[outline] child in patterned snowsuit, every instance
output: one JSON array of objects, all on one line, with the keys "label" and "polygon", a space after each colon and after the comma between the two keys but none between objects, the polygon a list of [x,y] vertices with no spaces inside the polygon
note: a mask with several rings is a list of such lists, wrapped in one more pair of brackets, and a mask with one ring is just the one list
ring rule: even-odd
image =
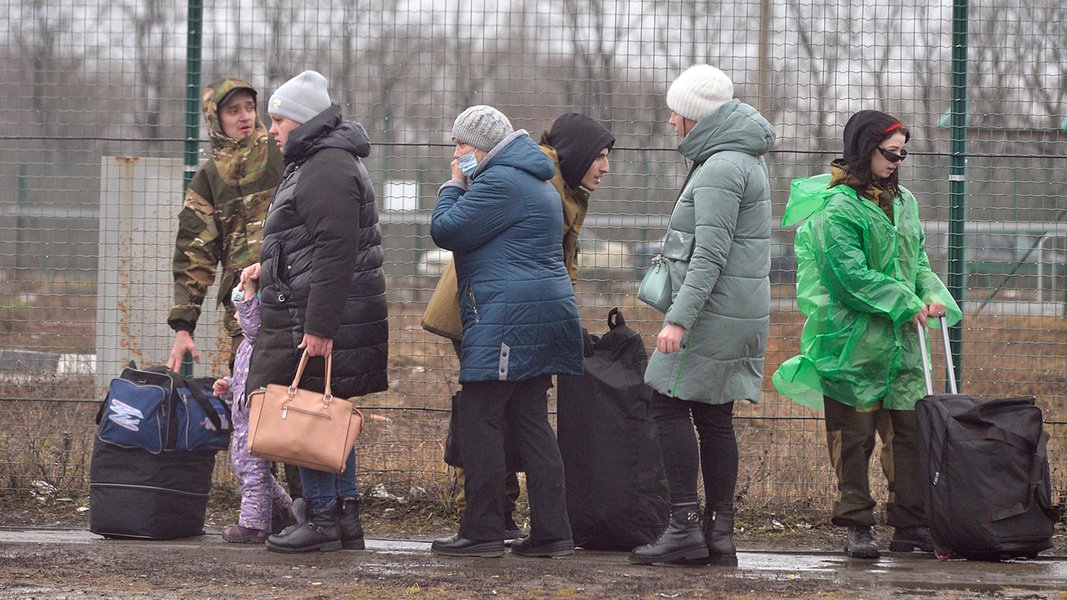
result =
[{"label": "child in patterned snowsuit", "polygon": [[240,483],[241,492],[240,515],[237,523],[225,526],[222,537],[227,541],[238,543],[262,543],[276,528],[273,523],[284,523],[293,501],[272,474],[270,461],[250,454],[248,450],[249,410],[245,387],[251,354],[260,328],[259,298],[256,293],[255,282],[247,282],[243,288],[235,288],[232,297],[244,336],[236,353],[232,377],[217,379],[212,389],[216,395],[230,394],[232,401],[232,420],[234,429],[230,454],[233,473]]}]

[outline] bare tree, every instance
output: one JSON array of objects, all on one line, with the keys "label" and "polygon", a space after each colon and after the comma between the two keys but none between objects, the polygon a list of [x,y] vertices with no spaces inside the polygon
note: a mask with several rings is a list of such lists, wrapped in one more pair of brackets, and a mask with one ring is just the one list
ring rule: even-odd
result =
[{"label": "bare tree", "polygon": [[1033,53],[1029,54],[1030,60],[1020,62],[1024,68],[1022,75],[1025,88],[1034,94],[1035,104],[1045,112],[1040,118],[1046,122],[1050,128],[1058,128],[1062,122],[1057,122],[1067,111],[1067,29],[1063,26],[1067,21],[1067,5],[1061,2],[1053,2],[1042,6],[1027,5],[1025,9],[1027,15],[1026,19],[1032,27],[1027,27],[1027,38],[1033,45]]},{"label": "bare tree", "polygon": [[[798,54],[786,68],[800,75],[806,75],[807,85],[799,80],[792,82],[797,91],[810,90],[808,95],[797,94],[795,100],[808,99],[808,107],[797,105],[797,112],[802,114],[806,111],[812,118],[810,139],[816,143],[829,137],[828,117],[835,104],[835,92],[840,62],[847,57],[841,49],[848,47],[849,30],[842,31],[817,26],[821,23],[825,23],[827,15],[818,7],[806,5],[798,0],[790,0],[788,4],[790,11],[790,20],[794,23]],[[851,20],[848,9],[839,15],[838,22]]]},{"label": "bare tree", "polygon": [[1006,127],[1038,127],[1055,128],[1059,126],[1058,120],[1065,112],[1067,96],[1067,33],[1063,26],[1067,16],[1067,6],[1057,1],[1040,1],[1018,4],[996,4],[980,7],[970,41],[970,47],[975,65],[969,81],[974,101],[982,105],[983,125]]},{"label": "bare tree", "polygon": [[129,0],[113,4],[111,9],[118,12],[125,21],[132,24],[132,42],[137,80],[138,108],[134,115],[136,126],[142,129],[144,138],[152,139],[162,139],[162,122],[167,83],[174,79],[168,68],[167,49],[176,47],[175,25],[179,20],[172,3],[162,0]]},{"label": "bare tree", "polygon": [[291,42],[293,38],[293,28],[302,22],[297,18],[300,8],[287,0],[265,0],[263,8],[267,25],[266,54],[267,68],[266,75],[268,87],[275,88],[296,74],[293,65],[301,63],[302,51],[297,50]]},{"label": "bare tree", "polygon": [[73,45],[64,33],[71,31],[75,18],[70,9],[62,3],[46,0],[34,0],[21,6],[17,25],[11,32],[16,53],[16,62],[25,64],[25,68],[11,69],[15,73],[22,73],[29,76],[29,100],[34,122],[44,136],[55,137],[72,124],[63,119],[63,114],[57,109],[69,95],[69,90],[77,88],[76,81],[87,57],[93,52],[93,48],[80,48]]},{"label": "bare tree", "polygon": [[[949,63],[950,57],[946,43],[950,39],[951,31],[947,30],[945,20],[938,17],[945,7],[927,6],[916,7],[916,41],[912,48],[913,53],[909,62],[911,66],[910,70],[915,82],[911,89],[914,100],[918,103],[922,114],[934,116],[942,114],[948,107],[950,100],[950,71],[939,67]],[[915,125],[937,126],[937,122],[926,121]],[[930,134],[922,136],[925,140],[935,137]]]},{"label": "bare tree", "polygon": [[573,76],[564,80],[564,89],[568,103],[609,121],[614,121],[614,89],[618,79],[616,61],[618,44],[629,32],[624,16],[613,15],[613,20],[605,12],[605,2],[601,0],[565,0],[563,10],[563,24],[570,47],[570,58],[574,61]]},{"label": "bare tree", "polygon": [[396,142],[404,133],[397,123],[408,124],[409,108],[403,98],[417,98],[422,84],[416,70],[426,57],[423,52],[433,47],[428,40],[411,29],[401,8],[393,0],[374,0],[344,11],[344,26],[342,60],[345,92],[352,103],[362,98],[360,110],[368,111],[366,127],[375,132],[375,139],[382,143]]},{"label": "bare tree", "polygon": [[[490,87],[489,82],[493,81],[500,66],[500,61],[487,59],[494,53],[494,47],[498,40],[481,38],[482,43],[479,48],[478,40],[469,25],[474,20],[471,8],[462,2],[457,2],[451,30],[445,40],[446,54],[455,58],[454,64],[445,66],[452,69],[454,85],[453,90],[458,100],[457,105],[460,109],[481,102],[478,98]],[[487,19],[489,14],[482,17]]]}]

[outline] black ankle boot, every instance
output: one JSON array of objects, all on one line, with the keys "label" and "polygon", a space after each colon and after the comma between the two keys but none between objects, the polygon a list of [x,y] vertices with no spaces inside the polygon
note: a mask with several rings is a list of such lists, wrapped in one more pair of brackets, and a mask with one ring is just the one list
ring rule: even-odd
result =
[{"label": "black ankle boot", "polygon": [[708,557],[705,564],[720,566],[736,567],[738,563],[735,546],[732,535],[734,521],[733,506],[725,507],[708,508],[705,513],[704,533],[708,549]]},{"label": "black ankle boot", "polygon": [[847,556],[851,558],[870,559],[878,559],[880,555],[876,539],[874,537],[872,525],[864,525],[862,526],[849,526],[847,532],[847,540],[845,549]]},{"label": "black ankle boot", "polygon": [[365,549],[364,533],[360,520],[359,510],[360,506],[359,498],[354,497],[342,499],[338,504],[338,517],[341,535],[342,548],[347,549]]},{"label": "black ankle boot", "polygon": [[635,548],[629,556],[629,562],[636,564],[672,563],[681,564],[694,564],[708,556],[708,550],[701,526],[699,508],[697,504],[671,505],[671,514],[668,526],[655,542]]},{"label": "black ankle boot", "polygon": [[267,548],[279,552],[290,553],[311,552],[315,551],[328,552],[342,549],[341,532],[337,516],[337,507],[332,507],[326,510],[317,510],[309,507],[307,511],[308,521],[301,525],[296,526],[281,534],[271,535],[266,542]]}]

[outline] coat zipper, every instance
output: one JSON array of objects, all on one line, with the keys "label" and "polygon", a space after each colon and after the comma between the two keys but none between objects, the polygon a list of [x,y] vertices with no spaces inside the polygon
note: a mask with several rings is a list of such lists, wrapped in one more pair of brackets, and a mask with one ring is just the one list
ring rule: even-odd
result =
[{"label": "coat zipper", "polygon": [[475,317],[475,321],[480,321],[480,316],[478,313],[477,303],[474,295],[472,283],[468,282],[467,293],[468,299]]},{"label": "coat zipper", "polygon": [[[672,396],[677,397],[677,393],[684,370],[690,349],[690,348],[687,342],[685,350],[672,392]],[[699,313],[696,319],[695,318],[692,326],[683,339],[686,342],[691,333],[695,328],[699,319]]]}]

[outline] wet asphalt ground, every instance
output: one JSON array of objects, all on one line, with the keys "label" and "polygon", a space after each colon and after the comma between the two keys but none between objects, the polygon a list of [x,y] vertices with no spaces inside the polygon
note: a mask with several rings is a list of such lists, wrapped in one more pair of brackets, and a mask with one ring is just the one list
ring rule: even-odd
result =
[{"label": "wet asphalt ground", "polygon": [[[1067,555],[1041,555],[1035,559],[1003,562],[940,561],[928,554],[885,553],[876,561],[850,559],[838,552],[755,550],[740,549],[738,570],[729,570],[731,578],[745,580],[758,598],[762,583],[795,583],[800,589],[817,591],[811,597],[820,597],[819,589],[836,598],[990,598],[1067,599]],[[285,564],[293,555],[278,555],[254,546],[226,544],[217,532],[183,540],[161,541],[109,540],[84,530],[62,530],[6,528],[0,530],[0,563],[25,567],[18,580],[5,580],[4,568],[0,568],[0,598],[136,597],[141,598],[167,597],[148,593],[127,595],[118,590],[84,590],[91,595],[76,594],[77,584],[46,585],[50,568],[56,568],[57,577],[70,579],[70,567],[59,568],[64,556],[139,556],[149,563],[160,563],[183,553],[209,563],[259,561],[265,564]],[[629,565],[626,553],[581,550],[561,561],[539,561],[506,555],[503,559],[442,559],[431,554],[429,540],[367,539],[367,552],[346,552],[304,556],[302,561],[318,561],[326,573],[332,564],[344,555],[355,556],[364,571],[433,573],[492,578],[517,565],[545,570],[544,576],[565,579],[571,574],[604,573],[604,577],[633,581],[672,570],[680,582],[710,570]],[[668,586],[652,597],[691,597],[685,593],[672,593]],[[25,572],[41,573],[41,583],[27,582]],[[575,597],[597,597],[595,586],[592,593]],[[578,591],[589,588],[588,584],[579,584]]]}]

